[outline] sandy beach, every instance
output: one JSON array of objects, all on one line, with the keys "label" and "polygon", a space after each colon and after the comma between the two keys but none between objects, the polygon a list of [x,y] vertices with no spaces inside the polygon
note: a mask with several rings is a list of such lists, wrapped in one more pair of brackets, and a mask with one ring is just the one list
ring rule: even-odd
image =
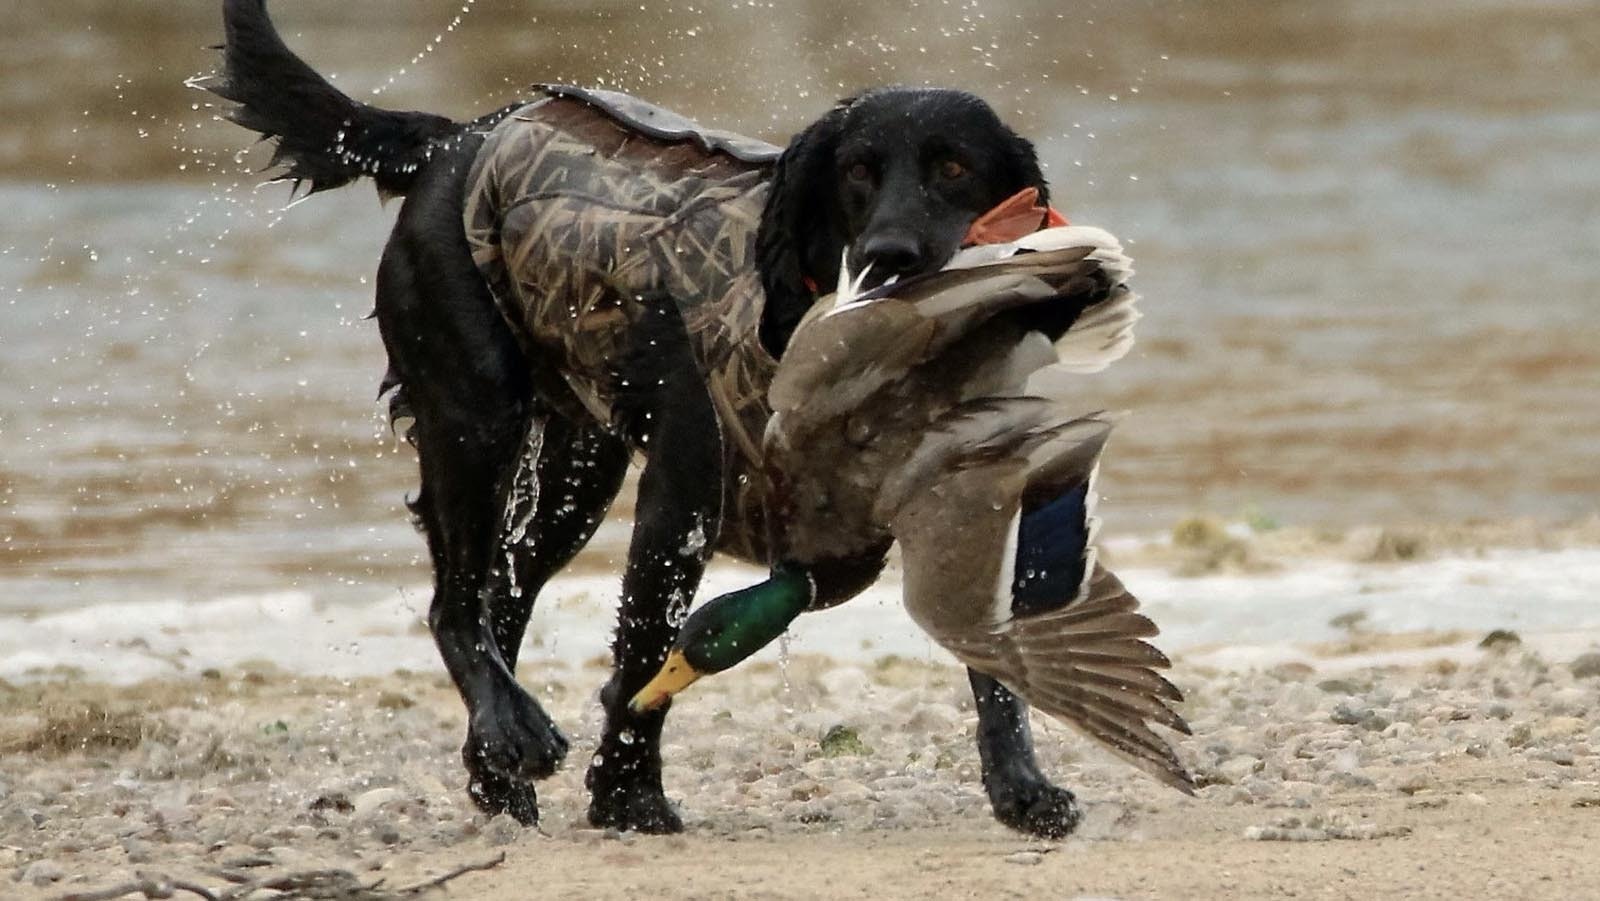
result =
[{"label": "sandy beach", "polygon": [[117,687],[74,679],[0,685],[0,864],[8,874],[0,896],[54,898],[127,884],[144,872],[213,887],[328,868],[395,890],[470,864],[501,863],[450,881],[449,896],[481,898],[808,898],[817,897],[1346,898],[1573,897],[1600,883],[1599,653],[1560,660],[1513,638],[1409,667],[1348,668],[1341,652],[1448,644],[1454,637],[1354,634],[1347,646],[1317,650],[1321,662],[1233,672],[1178,661],[1175,674],[1195,736],[1178,744],[1202,786],[1193,799],[1165,789],[1051,721],[1034,720],[1044,770],[1075,790],[1086,814],[1077,835],[1059,843],[1031,840],[993,823],[978,783],[970,697],[955,666],[889,657],[862,665],[803,654],[704,681],[679,703],[665,744],[667,789],[686,819],[685,835],[661,838],[601,832],[586,826],[581,772],[596,743],[602,662],[541,668],[537,687],[575,741],[567,767],[540,788],[544,820],[536,831],[479,815],[468,805],[456,756],[463,714],[442,676],[407,672],[339,681],[287,673],[266,662]]}]

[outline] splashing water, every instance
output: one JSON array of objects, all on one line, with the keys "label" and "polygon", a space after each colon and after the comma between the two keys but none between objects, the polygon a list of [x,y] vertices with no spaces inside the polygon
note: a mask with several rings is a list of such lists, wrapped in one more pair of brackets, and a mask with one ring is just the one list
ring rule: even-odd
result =
[{"label": "splashing water", "polygon": [[537,462],[543,446],[544,431],[542,422],[535,418],[530,425],[510,488],[503,514],[502,547],[505,558],[505,570],[509,584],[509,591],[512,597],[521,597],[524,589],[519,583],[515,563],[517,548],[532,540],[529,530],[536,512],[541,488],[537,473]]},{"label": "splashing water", "polygon": [[455,32],[469,13],[473,10],[476,0],[465,0],[459,11],[441,33],[438,34],[413,56],[407,64],[388,76],[384,83],[371,89],[371,95],[378,96],[396,83],[398,79],[408,74],[411,69],[416,67],[429,55],[441,46],[446,36]]}]

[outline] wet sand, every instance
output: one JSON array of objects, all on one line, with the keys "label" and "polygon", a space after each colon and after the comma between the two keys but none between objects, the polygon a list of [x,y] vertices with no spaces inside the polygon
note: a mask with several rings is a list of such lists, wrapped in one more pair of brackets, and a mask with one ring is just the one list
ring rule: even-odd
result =
[{"label": "wet sand", "polygon": [[[119,688],[67,681],[0,686],[0,865],[6,897],[52,897],[125,883],[139,870],[221,887],[220,867],[256,878],[333,867],[396,888],[506,853],[503,864],[453,881],[452,897],[561,897],[1018,897],[1173,898],[1568,897],[1600,882],[1600,729],[1600,654],[1550,660],[1537,649],[1514,644],[1477,651],[1471,659],[1378,670],[1292,665],[1256,672],[1226,672],[1179,662],[1173,677],[1190,697],[1183,708],[1196,733],[1178,746],[1203,787],[1192,800],[1154,783],[1051,721],[1034,721],[1043,769],[1076,791],[1085,816],[1076,836],[1057,843],[1030,839],[994,824],[978,783],[971,704],[956,668],[892,659],[856,666],[810,655],[705,681],[683,698],[667,736],[665,785],[687,822],[685,835],[651,838],[587,828],[581,777],[600,723],[591,695],[605,674],[599,662],[541,673],[542,693],[575,742],[567,767],[540,787],[544,819],[538,831],[479,816],[466,801],[456,753],[463,723],[457,700],[440,676],[407,673],[345,681],[293,676],[265,664]],[[860,741],[822,741],[836,725],[854,730]]]}]

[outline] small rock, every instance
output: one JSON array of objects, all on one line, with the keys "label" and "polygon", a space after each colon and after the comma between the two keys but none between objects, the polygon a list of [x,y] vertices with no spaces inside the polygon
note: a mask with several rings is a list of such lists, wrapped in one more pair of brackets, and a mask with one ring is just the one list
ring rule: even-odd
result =
[{"label": "small rock", "polygon": [[1004,858],[1005,862],[1013,864],[1024,865],[1037,865],[1042,863],[1043,855],[1036,851],[1025,851],[1013,852]]},{"label": "small rock", "polygon": [[1327,693],[1353,695],[1358,694],[1360,689],[1352,680],[1341,678],[1330,678],[1317,683],[1318,688]]},{"label": "small rock", "polygon": [[1600,652],[1586,652],[1573,660],[1569,667],[1574,677],[1579,678],[1588,678],[1600,676]]},{"label": "small rock", "polygon": [[820,749],[824,757],[857,756],[871,755],[872,751],[862,740],[854,728],[840,724],[829,728],[820,741]]},{"label": "small rock", "polygon": [[1223,762],[1217,769],[1220,776],[1225,779],[1227,784],[1237,784],[1241,782],[1248,776],[1262,771],[1265,763],[1260,759],[1250,755],[1237,755]]},{"label": "small rock", "polygon": [[[522,829],[515,819],[506,814],[497,814],[486,823],[482,830],[484,837],[490,845],[497,846],[511,844],[521,835]],[[607,837],[611,837],[609,833],[616,830],[607,830]]]},{"label": "small rock", "polygon": [[1356,725],[1360,723],[1364,716],[1370,715],[1371,710],[1359,710],[1343,703],[1335,705],[1330,715],[1331,722],[1341,725]]},{"label": "small rock", "polygon": [[1549,699],[1548,708],[1551,713],[1561,716],[1570,717],[1580,717],[1588,712],[1592,702],[1592,691],[1574,686],[1560,689],[1554,692]]},{"label": "small rock", "polygon": [[1404,778],[1397,784],[1397,790],[1406,795],[1412,795],[1431,787],[1431,782],[1425,774],[1417,773]]},{"label": "small rock", "polygon": [[377,813],[384,804],[398,800],[402,797],[402,792],[396,787],[383,787],[370,790],[356,797],[352,803],[352,811],[356,819],[366,819]]},{"label": "small rock", "polygon": [[1534,733],[1534,737],[1540,740],[1548,740],[1572,737],[1586,731],[1587,725],[1585,721],[1579,718],[1570,716],[1557,716],[1546,720]]},{"label": "small rock", "polygon": [[381,822],[374,825],[373,830],[373,836],[379,842],[386,845],[393,845],[399,843],[401,839],[401,832],[394,824],[387,822]]},{"label": "small rock", "polygon": [[1372,778],[1356,772],[1334,771],[1323,773],[1320,780],[1323,784],[1346,789],[1366,789],[1374,787],[1375,783]]},{"label": "small rock", "polygon": [[329,790],[319,793],[308,805],[308,810],[317,813],[335,812],[343,814],[349,814],[355,809],[346,792],[334,790]]},{"label": "small rock", "polygon": [[20,806],[8,806],[0,810],[0,832],[8,833],[32,831],[40,827],[44,820],[43,815],[26,810]]},{"label": "small rock", "polygon": [[1562,747],[1549,751],[1546,759],[1561,766],[1573,766],[1575,763],[1575,755],[1571,749]]},{"label": "small rock", "polygon": [[417,702],[409,696],[395,691],[387,690],[380,693],[376,702],[377,708],[385,710],[404,710],[415,706]]},{"label": "small rock", "polygon": [[846,779],[834,781],[828,796],[829,800],[838,804],[857,804],[865,802],[871,799],[873,793],[862,783]]},{"label": "small rock", "polygon": [[1488,633],[1479,643],[1478,648],[1489,650],[1505,650],[1521,644],[1521,637],[1514,631],[1502,629],[1495,629]]},{"label": "small rock", "polygon": [[66,874],[63,868],[54,861],[46,859],[35,861],[28,865],[21,874],[20,881],[41,888],[62,880]]},{"label": "small rock", "polygon": [[1341,725],[1358,725],[1367,730],[1380,732],[1389,726],[1391,721],[1387,715],[1371,708],[1358,707],[1343,703],[1336,704],[1329,717],[1333,723]]},{"label": "small rock", "polygon": [[122,844],[126,857],[127,862],[131,864],[144,864],[152,861],[154,854],[154,849],[150,843],[134,837],[127,837],[122,840]]}]

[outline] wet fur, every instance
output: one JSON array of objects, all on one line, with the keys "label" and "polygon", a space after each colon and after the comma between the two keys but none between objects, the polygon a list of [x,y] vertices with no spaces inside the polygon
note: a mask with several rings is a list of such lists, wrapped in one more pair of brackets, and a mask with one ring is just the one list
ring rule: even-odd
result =
[{"label": "wet fur", "polygon": [[[513,675],[525,628],[539,591],[588,541],[620,489],[632,451],[671,446],[673,453],[646,453],[613,648],[616,668],[600,694],[607,718],[599,752],[588,772],[593,825],[654,832],[677,831],[682,823],[662,792],[659,741],[666,710],[634,715],[626,702],[658,668],[710,554],[679,553],[694,529],[714,530],[721,513],[719,428],[674,303],[658,297],[635,345],[653,347],[652,355],[616,361],[631,385],[649,386],[619,400],[617,423],[599,423],[584,413],[551,361],[530,357],[520,349],[470,256],[461,219],[467,173],[487,128],[508,110],[463,125],[433,114],[382,110],[346,98],[283,45],[259,0],[225,0],[225,71],[202,86],[236,103],[232,120],[277,141],[273,162],[282,177],[314,193],[370,176],[383,193],[406,196],[378,269],[376,315],[388,356],[392,412],[414,419],[407,435],[418,451],[422,487],[409,506],[427,539],[435,579],[429,622],[442,658],[468,709],[468,733],[462,752],[472,798],[481,809],[532,824],[539,818],[535,782],[558,769],[570,747],[561,732]],[[766,297],[760,339],[777,355],[814,297],[810,284],[831,286],[846,249],[857,270],[875,259],[875,279],[942,266],[974,218],[1023,186],[1045,187],[1030,144],[1007,129],[981,100],[956,91],[884,89],[845,100],[795,138],[775,166],[756,253]],[[1032,834],[1063,835],[1078,821],[1072,794],[1049,783],[1035,765],[1024,705],[997,682],[972,672],[984,784],[1001,821]],[[530,460],[542,492],[518,492]],[[512,541],[511,527],[527,521],[529,540]],[[950,157],[962,162],[961,177],[944,178]],[[870,179],[853,178],[857,161],[871,167]]]}]

